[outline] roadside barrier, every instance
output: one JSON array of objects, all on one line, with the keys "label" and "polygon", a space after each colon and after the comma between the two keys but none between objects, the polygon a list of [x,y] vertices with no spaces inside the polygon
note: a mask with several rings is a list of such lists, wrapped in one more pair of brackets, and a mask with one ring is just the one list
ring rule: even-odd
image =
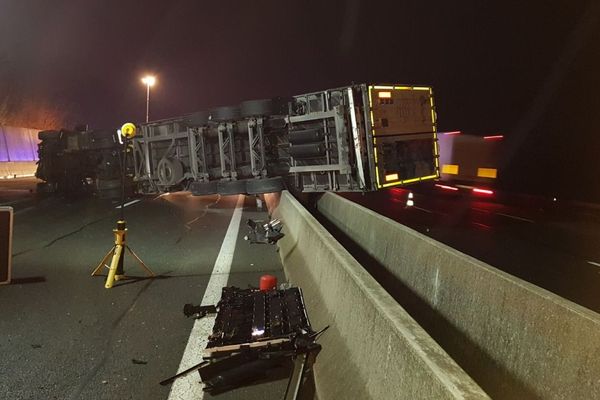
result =
[{"label": "roadside barrier", "polygon": [[444,349],[492,398],[513,399],[595,399],[600,397],[600,315],[541,288],[501,271],[385,217],[332,193],[325,193],[318,202],[318,211],[378,263],[377,267],[388,274],[387,282],[396,281],[398,290],[404,300],[400,302]]},{"label": "roadside barrier", "polygon": [[324,346],[314,366],[316,394],[320,400],[345,399],[489,399],[486,394],[361,266],[289,192],[284,191],[274,215],[283,221],[285,236],[277,242],[286,276],[291,283],[302,288],[312,325],[316,330],[331,326],[318,341]]}]

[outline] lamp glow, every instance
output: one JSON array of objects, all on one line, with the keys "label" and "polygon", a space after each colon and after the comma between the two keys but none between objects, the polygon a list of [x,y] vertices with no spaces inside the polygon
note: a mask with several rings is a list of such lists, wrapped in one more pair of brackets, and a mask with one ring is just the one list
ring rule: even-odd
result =
[{"label": "lamp glow", "polygon": [[146,76],[141,79],[141,81],[146,85],[152,87],[156,82],[156,78],[153,76]]}]

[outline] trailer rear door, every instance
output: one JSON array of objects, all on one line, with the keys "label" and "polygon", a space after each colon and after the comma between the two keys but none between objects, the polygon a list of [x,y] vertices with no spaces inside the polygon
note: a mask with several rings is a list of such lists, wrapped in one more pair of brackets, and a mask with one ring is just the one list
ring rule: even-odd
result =
[{"label": "trailer rear door", "polygon": [[436,120],[432,91],[430,87],[423,87],[392,85],[371,85],[369,89],[369,96],[371,131],[373,143],[376,179],[378,188],[383,188],[407,184],[439,177],[439,156],[437,143]]}]

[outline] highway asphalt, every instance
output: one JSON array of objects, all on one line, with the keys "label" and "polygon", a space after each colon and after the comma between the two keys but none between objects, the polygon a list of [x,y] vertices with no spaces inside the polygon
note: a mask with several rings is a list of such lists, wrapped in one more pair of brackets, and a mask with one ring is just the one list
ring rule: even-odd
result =
[{"label": "highway asphalt", "polygon": [[[593,206],[521,195],[481,196],[443,191],[427,186],[402,189],[394,189],[364,194],[341,194],[345,197],[467,254],[597,312],[600,312],[600,209]],[[414,206],[407,206],[409,193],[413,193]]]},{"label": "highway asphalt", "polygon": [[[238,197],[195,197],[182,193],[147,198],[126,208],[129,227],[128,243],[160,277],[127,282],[109,290],[104,289],[104,279],[89,274],[112,245],[112,230],[118,215],[114,203],[92,199],[65,200],[58,198],[36,199],[29,190],[36,184],[34,180],[0,182],[0,204],[10,203],[15,209],[13,285],[0,286],[1,320],[0,392],[7,399],[169,399],[169,388],[158,385],[158,381],[177,373],[194,323],[180,312],[184,303],[201,303],[233,214]],[[592,206],[520,196],[482,197],[441,192],[425,187],[416,187],[409,189],[395,189],[365,194],[342,195],[446,244],[595,311],[600,311],[600,229],[600,210]],[[243,240],[246,218],[266,219],[266,211],[257,209],[253,198],[246,197],[228,283],[237,286],[257,285],[260,275],[268,271],[284,279],[276,247],[249,244]],[[285,389],[286,378],[220,395],[218,399],[246,399],[281,398]],[[144,275],[129,258],[126,265],[126,273]],[[414,206],[406,206],[412,191]]]},{"label": "highway asphalt", "polygon": [[[156,198],[145,198],[125,209],[129,228],[128,244],[159,277],[119,282],[110,291],[104,288],[104,277],[90,277],[91,272],[114,243],[112,231],[118,215],[114,202],[91,199],[67,200],[56,198],[33,201],[26,188],[36,182],[29,179],[19,184],[0,182],[0,203],[9,201],[16,209],[14,233],[13,281],[11,285],[0,286],[0,302],[2,306],[0,356],[0,398],[12,399],[168,399],[170,389],[159,385],[160,381],[177,373],[194,321],[183,316],[183,304],[201,302],[237,202],[237,196],[194,197],[187,193],[178,193]],[[251,245],[244,240],[246,218],[267,219],[266,210],[258,209],[254,198],[246,197],[236,241],[228,284],[242,287],[257,286],[261,275],[269,273],[285,279],[275,246]],[[287,378],[281,378],[275,381],[220,395],[218,399],[255,399],[283,397]],[[125,273],[132,275],[144,276],[131,258],[126,258]],[[20,190],[21,196],[8,195],[4,188]]]}]

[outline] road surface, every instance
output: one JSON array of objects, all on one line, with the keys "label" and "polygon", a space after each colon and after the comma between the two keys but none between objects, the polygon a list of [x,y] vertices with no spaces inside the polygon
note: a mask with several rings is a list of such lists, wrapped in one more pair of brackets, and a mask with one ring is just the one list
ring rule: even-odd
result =
[{"label": "road surface", "polygon": [[[104,277],[90,277],[91,272],[114,243],[112,230],[119,215],[114,203],[92,199],[71,201],[55,198],[34,201],[26,188],[36,182],[28,180],[0,186],[12,190],[12,196],[0,189],[0,199],[15,206],[13,281],[11,285],[0,286],[0,301],[2,305],[0,357],[0,393],[7,399],[177,399],[199,398],[191,392],[199,392],[198,374],[191,375],[192,381],[171,394],[169,387],[160,386],[158,382],[176,373],[183,361],[197,359],[201,349],[193,345],[186,350],[187,341],[199,343],[198,330],[192,331],[194,321],[184,317],[182,310],[184,303],[200,304],[212,279],[217,276],[218,284],[245,287],[258,284],[260,275],[268,272],[283,280],[282,268],[275,246],[248,244],[244,239],[246,218],[266,219],[266,211],[257,209],[254,198],[242,196],[193,197],[187,192],[152,198],[146,198],[125,208],[129,230],[127,238],[129,245],[159,277],[118,282],[110,291],[104,288]],[[287,380],[281,377],[276,381],[224,394],[219,399],[247,398],[252,399],[282,397]],[[128,257],[124,268],[127,274],[143,277],[145,273]],[[220,273],[211,274],[218,264]],[[226,267],[230,268],[229,275],[221,270]]]}]

